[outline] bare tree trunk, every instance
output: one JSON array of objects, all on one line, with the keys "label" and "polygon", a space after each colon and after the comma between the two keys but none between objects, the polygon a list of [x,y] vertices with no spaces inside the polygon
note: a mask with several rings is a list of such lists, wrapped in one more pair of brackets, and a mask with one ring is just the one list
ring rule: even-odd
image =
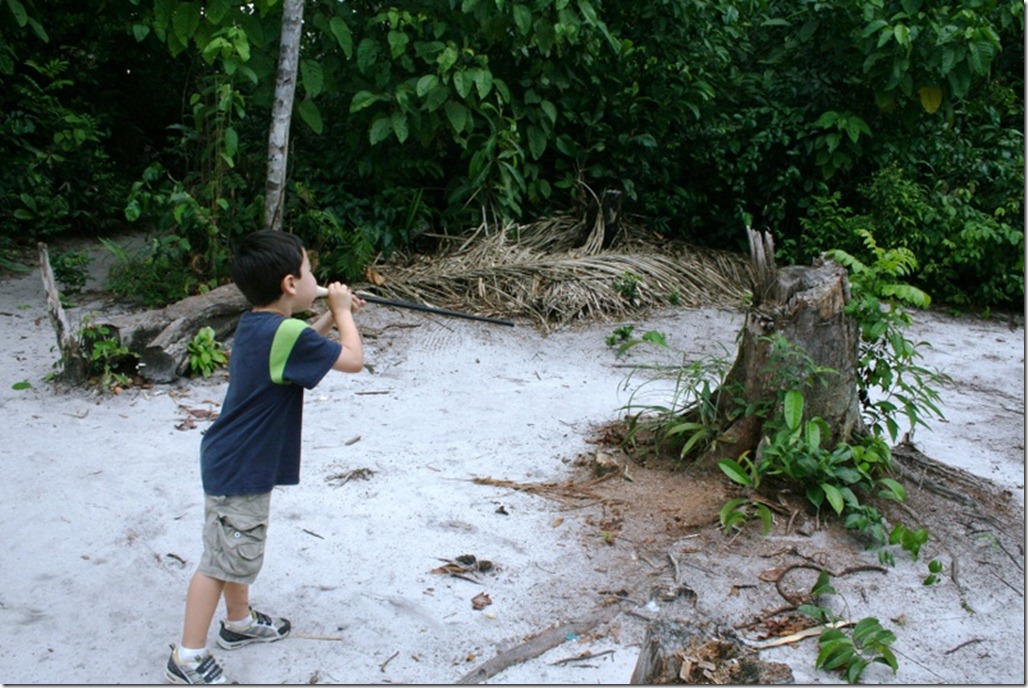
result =
[{"label": "bare tree trunk", "polygon": [[[747,313],[736,359],[722,386],[720,413],[728,415],[732,400],[742,397],[751,407],[774,404],[782,381],[776,382],[776,360],[771,356],[774,337],[781,337],[811,360],[814,366],[832,370],[803,389],[806,417],[818,416],[825,420],[830,430],[827,447],[865,432],[860,410],[857,374],[859,334],[856,323],[843,312],[850,297],[847,271],[842,266],[830,261],[808,266],[794,266],[777,269],[774,263],[774,248],[769,235],[762,236],[750,230],[753,302]],[[739,457],[743,452],[755,450],[762,437],[764,418],[755,413],[734,419],[721,434],[721,439],[712,451],[714,458]]]},{"label": "bare tree trunk", "polygon": [[62,305],[49,258],[47,245],[39,241],[38,246],[39,265],[46,297],[47,311],[56,335],[61,356],[62,370],[60,376],[64,381],[71,383],[81,382],[85,377],[87,366],[82,354],[76,334],[72,332],[70,322]]},{"label": "bare tree trunk", "polygon": [[265,196],[265,229],[281,229],[285,198],[285,189],[287,170],[290,127],[298,69],[299,52],[303,20],[304,0],[285,0],[283,7],[282,30],[271,126],[269,133],[267,178]]}]

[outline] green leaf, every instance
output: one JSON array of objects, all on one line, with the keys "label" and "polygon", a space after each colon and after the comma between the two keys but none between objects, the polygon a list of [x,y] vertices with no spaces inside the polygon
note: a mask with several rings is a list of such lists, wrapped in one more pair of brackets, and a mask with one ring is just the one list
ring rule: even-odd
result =
[{"label": "green leaf", "polygon": [[750,486],[750,478],[748,472],[739,464],[735,461],[730,459],[724,459],[718,462],[719,469],[733,481],[741,485]]},{"label": "green leaf", "polygon": [[477,70],[470,70],[473,74],[473,79],[480,99],[485,99],[491,90],[493,85],[493,77],[491,71],[486,69],[479,69]]},{"label": "green leaf", "polygon": [[727,501],[721,508],[719,516],[722,527],[728,527],[728,523],[732,516],[736,511],[737,507],[747,502],[747,500],[742,498],[737,498]]},{"label": "green leaf", "polygon": [[903,502],[906,498],[906,492],[904,487],[894,479],[888,478],[879,478],[878,484],[887,488],[880,492],[879,496],[885,499],[890,499]]},{"label": "green leaf", "polygon": [[432,73],[419,78],[416,84],[415,91],[418,96],[423,98],[427,94],[440,83],[438,77]]},{"label": "green leaf", "polygon": [[329,27],[338,44],[343,51],[347,59],[352,59],[353,43],[352,35],[348,26],[344,20],[340,17],[336,16],[331,19],[329,23]]},{"label": "green leaf", "polygon": [[321,134],[323,131],[323,120],[319,108],[312,100],[306,99],[299,102],[298,107],[298,111],[302,119],[315,134]]},{"label": "green leaf", "polygon": [[765,505],[759,502],[755,504],[758,516],[759,516],[762,522],[762,534],[767,535],[771,530],[773,523],[772,511]]},{"label": "green leaf", "polygon": [[465,99],[467,98],[474,84],[473,80],[465,70],[460,70],[453,73],[453,84],[455,89],[460,96]]},{"label": "green leaf", "polygon": [[365,90],[357,92],[352,98],[349,113],[353,114],[368,107],[377,101],[385,100],[387,98]]},{"label": "green leaf", "polygon": [[29,381],[25,380],[17,382],[12,385],[12,390],[19,391],[25,390],[34,388]]},{"label": "green leaf", "polygon": [[209,0],[205,8],[204,16],[213,24],[220,24],[231,8],[231,4],[229,0]]},{"label": "green leaf", "polygon": [[557,119],[557,110],[553,103],[544,99],[540,104],[540,107],[549,119],[551,124],[555,124]]},{"label": "green leaf", "polygon": [[393,112],[391,117],[393,130],[399,142],[403,143],[407,140],[409,133],[408,123],[406,113],[396,111]]},{"label": "green leaf", "polygon": [[796,390],[789,390],[785,396],[783,410],[787,426],[791,430],[795,431],[799,427],[802,420],[804,404],[804,399],[802,393]]},{"label": "green leaf", "polygon": [[466,107],[460,103],[451,100],[446,102],[444,109],[448,119],[455,133],[460,133],[464,130],[468,123],[468,111]]},{"label": "green leaf", "polygon": [[194,35],[201,20],[200,8],[196,3],[188,2],[180,2],[175,9],[172,18],[172,24],[174,31],[174,35],[183,46],[187,46]]},{"label": "green leaf", "polygon": [[519,32],[522,36],[528,36],[531,32],[533,22],[531,12],[529,8],[521,4],[515,4],[513,8],[513,18]]},{"label": "green leaf", "polygon": [[533,160],[537,160],[542,157],[546,149],[548,141],[546,134],[541,128],[535,125],[529,124],[527,128],[527,134],[529,151]]},{"label": "green leaf", "polygon": [[410,40],[407,34],[399,31],[392,30],[387,33],[387,40],[389,44],[392,58],[395,59],[404,53]]},{"label": "green leaf", "polygon": [[815,597],[825,595],[833,595],[838,594],[831,584],[829,575],[826,571],[821,571],[815,584],[811,591],[811,595]]},{"label": "green leaf", "polygon": [[651,344],[664,348],[668,348],[666,337],[665,333],[655,330],[650,330],[642,335],[642,340]]},{"label": "green leaf", "polygon": [[391,118],[386,115],[379,115],[372,124],[369,131],[369,140],[371,145],[375,145],[387,139],[393,132],[393,126]]},{"label": "green leaf", "polygon": [[808,422],[805,428],[805,441],[809,448],[816,449],[820,448],[821,444],[821,428],[819,423],[812,422]]},{"label": "green leaf", "polygon": [[429,92],[426,101],[426,107],[430,113],[435,111],[449,100],[450,91],[446,86],[439,84]]},{"label": "green leaf", "polygon": [[831,484],[822,482],[819,486],[820,486],[833,510],[838,514],[842,513],[844,506],[844,500],[842,495],[838,488]]},{"label": "green leaf", "polygon": [[28,18],[27,12],[22,4],[19,0],[7,0],[7,4],[18,26],[22,28],[27,24]]},{"label": "green leaf", "polygon": [[318,62],[313,60],[305,59],[300,62],[301,81],[307,95],[312,98],[316,97],[323,91],[324,85],[324,77],[322,65]]}]

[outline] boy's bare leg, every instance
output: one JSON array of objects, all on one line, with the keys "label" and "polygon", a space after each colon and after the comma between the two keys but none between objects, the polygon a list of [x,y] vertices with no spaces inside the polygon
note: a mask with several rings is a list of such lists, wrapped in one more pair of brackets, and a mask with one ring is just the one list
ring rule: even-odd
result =
[{"label": "boy's bare leg", "polygon": [[228,602],[228,588],[231,584],[213,578],[196,570],[191,580],[187,593],[186,608],[181,646],[193,649],[200,649],[206,646],[209,629],[220,599],[224,590]]},{"label": "boy's bare leg", "polygon": [[230,582],[225,582],[223,591],[226,607],[227,619],[231,621],[239,621],[248,617],[250,613],[249,600],[249,585],[245,584]]}]

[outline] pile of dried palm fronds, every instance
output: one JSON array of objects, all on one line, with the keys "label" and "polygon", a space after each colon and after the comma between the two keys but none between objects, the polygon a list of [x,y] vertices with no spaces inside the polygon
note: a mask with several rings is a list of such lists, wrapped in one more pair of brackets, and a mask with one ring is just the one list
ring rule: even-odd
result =
[{"label": "pile of dried palm fronds", "polygon": [[535,319],[543,329],[552,329],[577,319],[610,319],[641,307],[674,304],[685,306],[738,305],[750,283],[747,259],[745,255],[698,248],[660,238],[642,229],[621,223],[613,236],[599,212],[590,229],[581,218],[561,216],[528,225],[512,225],[492,229],[485,223],[458,246],[437,254],[394,259],[374,266],[375,290],[383,296],[411,300],[443,308],[503,316],[523,316]]}]

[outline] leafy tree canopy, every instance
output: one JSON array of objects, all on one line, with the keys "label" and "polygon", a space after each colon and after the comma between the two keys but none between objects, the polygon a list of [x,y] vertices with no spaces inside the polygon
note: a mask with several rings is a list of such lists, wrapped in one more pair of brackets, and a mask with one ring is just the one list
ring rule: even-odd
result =
[{"label": "leafy tree canopy", "polygon": [[[628,3],[605,0],[398,0],[389,4],[306,0],[285,224],[321,251],[325,274],[356,275],[373,256],[415,244],[428,231],[458,233],[487,219],[525,221],[563,210],[580,211],[610,190],[621,192],[625,212],[663,235],[715,247],[743,248],[745,225],[771,229],[784,261],[805,261],[836,247],[859,254],[864,230],[882,245],[912,250],[920,267],[913,281],[941,302],[977,307],[1020,306],[1024,290],[1023,4],[1012,0],[650,0]],[[231,237],[260,225],[267,136],[281,21],[279,0],[103,0],[84,6],[52,6],[39,0],[0,0],[0,146],[8,163],[0,174],[0,246],[71,232],[102,233],[127,220],[156,230],[148,265],[182,266],[169,299],[222,278]]]}]

